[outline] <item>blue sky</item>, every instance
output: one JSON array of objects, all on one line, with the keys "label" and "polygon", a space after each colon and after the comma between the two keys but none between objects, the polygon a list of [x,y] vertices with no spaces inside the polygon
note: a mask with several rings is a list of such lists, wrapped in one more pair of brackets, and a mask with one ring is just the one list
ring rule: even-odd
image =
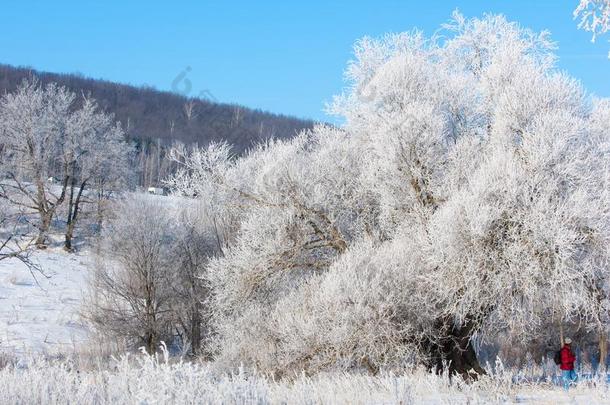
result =
[{"label": "blue sky", "polygon": [[560,67],[579,79],[589,91],[601,96],[610,96],[610,62],[607,58],[610,36],[600,38],[592,45],[590,34],[578,30],[571,14],[578,0],[407,1],[378,0],[374,1],[165,1],[22,1],[5,1],[0,10],[0,63],[23,65],[54,72],[78,72],[87,76],[138,85],[148,84],[162,90],[188,91],[187,82],[175,79],[182,77],[190,81],[189,95],[212,95],[217,101],[238,103],[274,112],[331,121],[324,113],[324,104],[344,88],[343,71],[351,56],[353,42],[364,35],[379,36],[388,32],[408,31],[417,26],[429,35],[449,18],[452,11],[457,8],[467,16],[481,16],[484,12],[503,13],[509,18],[535,30],[549,29],[559,44]]}]

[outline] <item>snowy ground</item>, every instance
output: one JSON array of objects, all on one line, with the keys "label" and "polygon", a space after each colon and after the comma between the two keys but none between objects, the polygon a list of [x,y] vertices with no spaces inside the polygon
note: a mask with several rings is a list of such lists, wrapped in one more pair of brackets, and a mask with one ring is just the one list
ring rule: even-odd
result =
[{"label": "snowy ground", "polygon": [[107,370],[77,371],[69,364],[30,363],[25,366],[0,370],[0,404],[28,404],[32,403],[53,404],[75,403],[100,404],[404,404],[516,404],[520,403],[543,404],[610,404],[610,393],[606,384],[596,386],[584,382],[567,393],[560,388],[548,383],[513,385],[510,378],[487,378],[472,384],[466,384],[455,380],[451,382],[422,370],[416,370],[405,375],[368,376],[339,373],[318,375],[312,378],[301,376],[290,382],[273,380],[241,373],[230,375],[216,373],[210,365],[185,363],[166,364],[147,357],[140,357],[138,362],[122,360]]},{"label": "snowy ground", "polygon": [[32,260],[40,265],[45,275],[31,273],[23,263],[14,259],[0,261],[0,352],[21,355],[25,353],[71,353],[76,344],[86,338],[87,332],[80,319],[79,315],[88,269],[87,265],[92,260],[87,251],[72,254],[65,252],[59,247],[54,247],[33,253]]},{"label": "snowy ground", "polygon": [[[40,265],[45,275],[33,273],[19,260],[9,259],[0,261],[0,355],[3,353],[21,357],[27,353],[44,354],[71,354],[87,336],[87,330],[79,316],[83,297],[87,287],[87,276],[93,261],[91,241],[87,244],[81,240],[75,241],[79,248],[78,253],[67,253],[62,248],[63,234],[50,235],[50,247],[45,250],[34,251],[31,256],[32,261]],[[177,210],[189,201],[179,197],[158,196],[146,194],[150,198],[164,202],[169,208]],[[58,228],[64,224],[57,223]]]},{"label": "snowy ground", "polygon": [[345,374],[327,374],[311,378],[301,377],[292,382],[281,382],[245,374],[231,375],[214,373],[213,366],[184,363],[167,364],[145,356],[138,356],[138,361],[122,361],[103,370],[77,369],[70,363],[51,363],[31,360],[35,354],[74,353],[88,335],[79,314],[93,255],[86,249],[69,255],[57,246],[34,253],[33,258],[43,269],[46,277],[35,273],[36,279],[20,261],[10,260],[0,261],[0,352],[19,358],[18,364],[0,370],[0,404],[57,403],[95,403],[104,404],[169,403],[300,404],[431,404],[494,403],[511,404],[524,403],[547,404],[610,404],[609,385],[584,381],[567,393],[554,383],[548,381],[514,385],[514,376],[508,373],[473,384],[452,383],[423,371],[416,371],[407,375],[374,377]]}]

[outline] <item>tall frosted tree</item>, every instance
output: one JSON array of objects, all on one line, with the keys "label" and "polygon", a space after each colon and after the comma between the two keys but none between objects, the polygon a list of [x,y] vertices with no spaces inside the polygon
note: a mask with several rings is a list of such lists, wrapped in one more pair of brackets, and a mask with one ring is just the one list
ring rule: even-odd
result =
[{"label": "tall frosted tree", "polygon": [[15,92],[4,95],[0,101],[0,144],[2,148],[2,175],[0,179],[0,196],[13,204],[38,215],[36,246],[43,247],[53,219],[61,205],[68,199],[69,205],[68,222],[65,246],[70,250],[73,228],[78,216],[80,202],[86,187],[95,183],[94,179],[119,178],[127,174],[126,157],[129,149],[123,139],[123,133],[110,116],[98,111],[95,103],[89,99],[79,100],[75,94],[62,87],[52,84],[42,87],[36,79],[22,83]]},{"label": "tall frosted tree", "polygon": [[400,368],[417,360],[440,372],[448,362],[449,372],[471,377],[481,374],[473,341],[506,332],[527,342],[549,326],[559,331],[561,325],[595,329],[606,336],[608,296],[608,245],[610,241],[609,144],[608,101],[591,100],[575,80],[554,68],[554,45],[547,32],[535,33],[496,15],[469,20],[456,12],[441,36],[428,39],[417,31],[358,41],[346,74],[350,85],[331,107],[346,122],[341,129],[320,126],[292,140],[270,142],[235,160],[217,146],[191,154],[172,183],[179,192],[215,201],[225,221],[227,249],[208,265],[219,362],[250,365],[281,376],[300,370],[361,369],[376,372],[383,368]]},{"label": "tall frosted tree", "polygon": [[145,195],[137,195],[118,202],[102,234],[101,251],[106,254],[98,260],[91,281],[93,294],[86,315],[97,330],[102,334],[125,340],[128,348],[144,346],[149,353],[155,353],[161,340],[169,343],[173,327],[173,315],[170,309],[172,298],[170,270],[174,264],[174,259],[169,251],[174,241],[173,225],[167,210],[159,201],[150,199]]},{"label": "tall frosted tree", "polygon": [[[53,217],[65,198],[68,184],[67,167],[62,165],[63,141],[66,131],[66,124],[75,95],[58,86],[52,85],[41,88],[36,81],[26,81],[13,93],[4,95],[0,101],[0,142],[3,146],[2,176],[0,186],[2,197],[17,205],[28,208],[39,215],[37,245],[43,246]],[[57,186],[52,186],[50,180],[57,175],[61,180]]]},{"label": "tall frosted tree", "polygon": [[183,352],[195,355],[205,355],[210,334],[208,303],[209,290],[205,277],[205,266],[208,260],[217,253],[216,239],[205,209],[198,204],[176,200],[182,203],[169,206],[157,197],[143,194],[125,194],[121,200],[113,204],[113,208],[101,235],[100,252],[90,283],[91,299],[85,310],[85,315],[99,334],[103,337],[126,341],[126,347],[132,349],[143,345],[150,354],[157,350],[161,341],[171,344],[178,343]]}]

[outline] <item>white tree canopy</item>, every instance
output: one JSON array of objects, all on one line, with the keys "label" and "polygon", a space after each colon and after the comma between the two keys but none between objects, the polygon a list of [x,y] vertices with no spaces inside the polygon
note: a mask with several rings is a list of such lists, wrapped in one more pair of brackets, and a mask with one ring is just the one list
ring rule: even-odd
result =
[{"label": "white tree canopy", "polygon": [[30,213],[35,213],[39,216],[37,245],[43,246],[53,217],[66,199],[69,203],[67,242],[71,238],[72,228],[76,220],[80,201],[86,187],[102,188],[125,177],[127,173],[127,157],[130,150],[124,139],[124,133],[112,115],[100,111],[95,101],[88,97],[78,98],[75,93],[54,84],[43,86],[36,79],[24,81],[15,91],[0,98],[0,163],[2,170],[0,177],[0,197]]},{"label": "white tree canopy", "polygon": [[441,35],[427,40],[419,31],[360,40],[346,74],[350,87],[333,102],[332,110],[346,119],[342,129],[320,126],[289,141],[271,141],[239,159],[231,159],[225,148],[216,146],[182,156],[184,168],[172,183],[179,192],[211,199],[227,222],[227,249],[209,265],[220,362],[250,364],[264,371],[283,373],[298,370],[399,367],[412,356],[431,363],[450,358],[456,370],[478,370],[470,342],[475,334],[490,336],[506,330],[527,340],[543,329],[577,321],[583,327],[599,328],[608,304],[608,248],[610,242],[609,147],[609,102],[591,100],[577,81],[554,68],[554,45],[547,32],[535,33],[496,15],[467,19],[456,13]]}]

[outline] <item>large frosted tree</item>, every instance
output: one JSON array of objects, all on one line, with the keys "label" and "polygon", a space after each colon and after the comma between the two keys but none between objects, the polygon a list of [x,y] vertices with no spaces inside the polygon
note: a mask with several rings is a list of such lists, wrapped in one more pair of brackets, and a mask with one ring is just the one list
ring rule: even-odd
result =
[{"label": "large frosted tree", "polygon": [[89,304],[85,309],[85,314],[98,334],[103,337],[125,341],[127,349],[143,345],[149,353],[156,352],[162,340],[169,345],[178,344],[184,352],[196,355],[205,355],[205,345],[210,336],[209,323],[209,312],[205,304],[209,297],[209,289],[205,280],[205,263],[217,253],[216,237],[206,211],[200,204],[177,200],[175,204],[169,206],[157,197],[143,194],[125,194],[121,200],[115,203],[100,238],[100,251],[90,283],[91,295]]},{"label": "large frosted tree", "polygon": [[105,255],[98,258],[91,281],[93,292],[86,315],[94,326],[101,334],[124,340],[128,348],[144,346],[149,353],[155,353],[161,340],[170,343],[173,330],[173,315],[170,308],[173,294],[170,288],[171,280],[171,270],[175,265],[175,258],[170,252],[171,246],[176,242],[174,228],[168,209],[157,200],[150,199],[145,195],[128,196],[117,203],[113,213],[102,233],[100,249]]},{"label": "large frosted tree", "polygon": [[0,176],[0,196],[14,205],[38,215],[36,246],[43,247],[53,219],[61,205],[67,200],[69,204],[65,248],[71,249],[72,234],[78,215],[80,204],[86,187],[95,185],[99,187],[109,179],[115,180],[124,177],[127,171],[126,157],[129,150],[125,142],[121,128],[115,124],[113,117],[99,111],[94,101],[88,98],[78,99],[76,94],[54,84],[42,86],[36,79],[22,83],[15,92],[4,95],[0,100],[0,145],[2,172]]},{"label": "large frosted tree", "polygon": [[320,126],[292,140],[268,142],[237,161],[218,145],[192,154],[172,183],[182,193],[214,201],[227,232],[225,254],[210,263],[208,272],[213,293],[218,360],[230,364],[246,364],[280,375],[300,370],[399,368],[414,360],[440,371],[449,360],[449,371],[471,376],[482,373],[473,345],[475,337],[492,337],[506,331],[527,341],[550,325],[576,325],[596,329],[605,337],[608,286],[609,200],[608,188],[609,102],[591,100],[576,81],[554,68],[553,44],[546,33],[537,34],[497,16],[469,20],[456,13],[442,35],[428,40],[418,31],[359,41],[347,72],[349,87],[331,108],[346,121],[341,129]]},{"label": "large frosted tree", "polygon": [[[35,81],[23,83],[14,93],[4,95],[0,101],[0,143],[3,149],[2,164],[2,176],[0,180],[1,196],[15,205],[31,210],[39,215],[37,245],[43,246],[53,217],[65,198],[68,183],[67,168],[62,162],[62,140],[65,136],[66,124],[75,95],[60,87],[51,84],[43,88]],[[55,186],[49,181],[56,176],[62,180]]]}]

